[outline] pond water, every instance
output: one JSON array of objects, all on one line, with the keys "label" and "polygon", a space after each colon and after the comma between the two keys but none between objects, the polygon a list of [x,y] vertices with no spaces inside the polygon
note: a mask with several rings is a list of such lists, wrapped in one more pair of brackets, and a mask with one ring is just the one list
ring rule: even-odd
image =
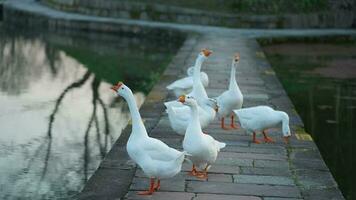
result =
[{"label": "pond water", "polygon": [[81,34],[27,33],[31,31],[5,30],[0,26],[0,199],[68,199],[80,191],[128,123],[130,117],[126,103],[123,99],[116,97],[110,86],[118,81],[123,81],[132,88],[139,106],[143,103],[145,96],[150,90],[172,58],[183,41],[182,37],[164,40],[145,39],[145,37],[130,37],[115,35]]},{"label": "pond water", "polygon": [[338,184],[345,198],[350,199],[356,199],[354,187],[354,176],[352,176],[355,164],[354,149],[356,142],[356,38],[346,37],[308,38],[297,39],[290,38],[267,40],[260,40],[267,57],[295,106],[304,123],[307,132],[311,134],[317,145],[325,161]]}]

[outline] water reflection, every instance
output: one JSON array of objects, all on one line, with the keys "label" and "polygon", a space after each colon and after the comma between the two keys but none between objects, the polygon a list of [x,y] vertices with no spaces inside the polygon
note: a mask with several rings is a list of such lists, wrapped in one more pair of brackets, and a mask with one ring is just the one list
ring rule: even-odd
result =
[{"label": "water reflection", "polygon": [[[128,110],[124,101],[116,98],[109,89],[114,81],[121,80],[134,82],[135,97],[139,105],[143,103],[145,94],[159,77],[160,74],[173,55],[176,48],[170,48],[179,44],[155,45],[154,41],[141,41],[137,39],[98,36],[95,42],[91,42],[91,38],[86,38],[82,36],[62,36],[53,34],[25,35],[0,31],[0,160],[0,199],[37,199],[68,198],[78,192],[89,178],[128,122],[129,118]],[[136,50],[132,47],[138,43],[142,44]],[[145,69],[146,77],[140,79],[143,73]]]},{"label": "water reflection", "polygon": [[354,187],[352,174],[355,163],[355,159],[353,155],[353,148],[356,144],[354,135],[356,132],[355,126],[356,106],[356,40],[348,40],[344,41],[339,38],[330,38],[330,40],[323,41],[313,40],[310,44],[303,41],[290,41],[286,40],[282,43],[270,44],[264,47],[267,56],[288,94],[291,98],[298,112],[302,118],[307,132],[311,133],[323,157],[346,198],[353,199],[356,197],[355,192],[352,188]]}]

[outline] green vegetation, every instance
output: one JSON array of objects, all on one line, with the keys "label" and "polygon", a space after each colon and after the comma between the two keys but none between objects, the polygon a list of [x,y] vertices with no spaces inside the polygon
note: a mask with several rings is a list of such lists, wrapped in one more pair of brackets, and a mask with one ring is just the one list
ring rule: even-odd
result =
[{"label": "green vegetation", "polygon": [[162,73],[178,50],[183,41],[184,37],[178,36],[173,38],[159,39],[136,37],[128,37],[124,36],[118,37],[102,37],[99,35],[94,39],[83,37],[73,37],[76,43],[72,46],[53,43],[53,48],[64,51],[66,54],[75,59],[84,66],[100,80],[115,84],[119,81],[122,81],[131,87],[131,89],[135,91],[140,91],[148,94],[151,89],[161,76]]},{"label": "green vegetation", "polygon": [[352,150],[356,143],[354,136],[356,129],[355,124],[356,108],[356,77],[353,71],[356,67],[356,39],[353,37],[346,37],[301,38],[290,38],[268,39],[260,40],[267,57],[281,82],[291,99],[303,121],[307,132],[311,134],[328,166],[341,189],[346,199],[354,199],[356,194],[353,189],[353,181],[352,177],[354,162],[355,161]]},{"label": "green vegetation", "polygon": [[165,55],[152,53],[138,56],[134,51],[129,54],[123,54],[119,55],[115,54],[101,54],[87,49],[67,47],[61,47],[60,49],[70,56],[74,58],[79,62],[89,69],[90,72],[94,73],[97,78],[113,84],[117,83],[118,81],[122,81],[131,87],[135,91],[141,91],[147,94],[159,79],[163,71],[170,61],[174,54],[170,53]]},{"label": "green vegetation", "polygon": [[[152,0],[149,2],[159,4],[175,6],[180,6],[178,7],[197,9],[201,10],[218,12],[234,14],[251,13],[256,14],[272,14],[295,13],[305,13],[323,11],[328,10],[329,6],[328,4],[328,0],[299,0],[295,1],[285,0],[193,0],[181,0],[177,1],[173,0]],[[143,0],[134,0],[140,2],[147,3],[147,1]]]}]

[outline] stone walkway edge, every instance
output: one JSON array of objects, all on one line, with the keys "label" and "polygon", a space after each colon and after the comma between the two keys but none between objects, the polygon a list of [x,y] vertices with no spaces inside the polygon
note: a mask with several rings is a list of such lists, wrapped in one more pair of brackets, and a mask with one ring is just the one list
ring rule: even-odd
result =
[{"label": "stone walkway edge", "polygon": [[[188,164],[183,165],[183,172],[171,179],[163,180],[161,190],[151,197],[136,196],[136,191],[146,189],[148,185],[148,179],[144,177],[142,171],[131,162],[126,152],[125,145],[131,131],[131,126],[126,127],[117,141],[88,182],[76,199],[177,199],[202,200],[217,199],[285,200],[308,199],[344,199],[310,135],[304,131],[303,124],[301,120],[254,37],[292,35],[299,36],[303,32],[295,31],[257,31],[187,25],[176,25],[169,23],[141,22],[130,20],[117,20],[60,12],[45,7],[31,0],[20,1],[15,0],[5,2],[4,6],[5,20],[15,24],[19,23],[56,30],[71,30],[72,26],[79,25],[85,30],[92,30],[106,32],[127,32],[158,33],[160,29],[183,32],[188,35],[186,40],[146,99],[140,110],[149,134],[162,140],[172,147],[181,148],[182,137],[175,134],[170,128],[163,102],[175,98],[165,90],[166,85],[185,74],[186,68],[192,64],[201,48],[211,48],[214,52],[202,68],[210,77],[210,82],[207,91],[210,97],[218,96],[222,91],[226,90],[230,72],[231,56],[238,51],[241,55],[241,63],[237,71],[237,79],[244,96],[244,107],[259,105],[268,105],[289,113],[293,136],[289,145],[285,145],[281,139],[279,131],[271,131],[270,135],[276,140],[276,144],[251,144],[251,137],[242,130],[232,131],[220,130],[218,119],[206,130],[216,139],[227,143],[227,147],[220,154],[217,161],[213,166],[210,171],[208,180],[201,180],[187,176]],[[344,30],[305,30],[308,35],[342,34]],[[13,15],[29,16],[25,22],[19,22],[20,18],[9,18]],[[355,30],[348,30],[347,34],[355,34]]]}]

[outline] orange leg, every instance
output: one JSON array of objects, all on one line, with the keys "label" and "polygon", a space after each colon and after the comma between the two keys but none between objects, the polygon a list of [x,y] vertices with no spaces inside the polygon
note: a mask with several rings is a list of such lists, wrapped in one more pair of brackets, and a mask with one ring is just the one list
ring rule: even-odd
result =
[{"label": "orange leg", "polygon": [[231,128],[235,129],[239,129],[239,128],[236,124],[235,126],[234,119],[234,114],[232,114],[231,117],[231,126],[230,124]]},{"label": "orange leg", "polygon": [[268,137],[266,132],[265,131],[264,129],[262,132],[264,137],[264,141],[267,143],[274,143],[275,142],[272,138]]},{"label": "orange leg", "polygon": [[150,187],[148,191],[143,191],[137,193],[140,195],[151,195],[153,194],[155,190],[154,186],[155,180],[156,179],[152,178],[150,180]]},{"label": "orange leg", "polygon": [[194,164],[192,165],[192,169],[189,173],[189,175],[194,176],[198,175],[197,174],[197,171]]},{"label": "orange leg", "polygon": [[154,188],[155,191],[158,191],[160,188],[160,179],[158,179],[157,182],[157,184]]},{"label": "orange leg", "polygon": [[253,132],[253,138],[252,142],[258,144],[262,143],[260,141],[256,139],[256,134],[257,133]]},{"label": "orange leg", "polygon": [[221,128],[225,130],[230,130],[230,128],[225,127],[224,118],[225,117],[222,117],[221,122]]},{"label": "orange leg", "polygon": [[209,165],[208,164],[202,172],[198,172],[196,176],[197,178],[206,179],[208,178],[207,170]]}]

